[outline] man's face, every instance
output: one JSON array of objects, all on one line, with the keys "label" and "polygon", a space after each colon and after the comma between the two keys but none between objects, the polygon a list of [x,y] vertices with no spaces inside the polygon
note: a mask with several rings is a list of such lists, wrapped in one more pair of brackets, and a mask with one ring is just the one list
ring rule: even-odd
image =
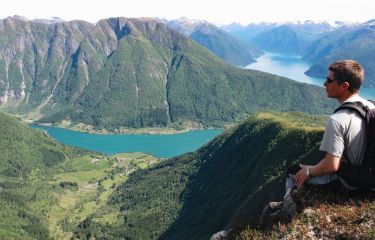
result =
[{"label": "man's face", "polygon": [[342,86],[342,83],[341,83],[336,80],[333,72],[329,71],[328,74],[327,79],[324,83],[324,86],[326,90],[328,98],[339,98],[344,92],[345,91]]}]

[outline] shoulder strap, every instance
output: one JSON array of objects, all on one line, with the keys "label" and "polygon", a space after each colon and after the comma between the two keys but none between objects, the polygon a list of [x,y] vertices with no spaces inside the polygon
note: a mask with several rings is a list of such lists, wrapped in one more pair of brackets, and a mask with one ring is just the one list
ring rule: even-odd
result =
[{"label": "shoulder strap", "polygon": [[341,110],[346,109],[353,110],[357,112],[364,120],[367,113],[369,109],[360,102],[345,102],[334,111],[334,113],[335,113]]}]

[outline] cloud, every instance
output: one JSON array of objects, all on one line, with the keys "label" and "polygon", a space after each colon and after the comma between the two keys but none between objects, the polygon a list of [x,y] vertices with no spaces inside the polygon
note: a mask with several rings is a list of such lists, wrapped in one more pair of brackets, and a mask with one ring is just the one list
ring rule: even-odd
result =
[{"label": "cloud", "polygon": [[371,19],[375,10],[375,3],[371,0],[344,1],[340,0],[312,0],[308,1],[294,0],[229,0],[225,1],[203,0],[191,0],[187,1],[171,0],[93,0],[89,1],[69,0],[10,0],[0,8],[0,17],[3,18],[10,16],[17,15],[24,16],[30,19],[37,18],[42,18],[59,17],[67,20],[80,19],[95,22],[100,19],[104,18],[121,16],[128,17],[157,17],[171,19],[175,19],[181,17],[185,17],[197,19],[204,19],[211,22],[225,23],[238,22],[245,24],[252,22],[270,21],[268,22],[295,20],[333,20],[356,21],[365,21]]}]

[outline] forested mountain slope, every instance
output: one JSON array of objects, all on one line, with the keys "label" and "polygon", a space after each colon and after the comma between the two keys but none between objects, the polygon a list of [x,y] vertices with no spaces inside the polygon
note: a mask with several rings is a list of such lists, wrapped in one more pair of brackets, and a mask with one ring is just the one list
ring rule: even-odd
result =
[{"label": "forested mountain slope", "polygon": [[48,136],[41,131],[29,128],[14,118],[0,113],[0,209],[0,239],[25,239],[29,240],[34,239],[49,239],[50,235],[47,228],[46,215],[48,208],[52,200],[49,195],[55,190],[48,186],[46,178],[61,170],[64,163],[68,158],[85,153],[84,151],[64,146]]},{"label": "forested mountain slope", "polygon": [[[285,170],[289,165],[298,161],[318,161],[322,155],[317,149],[322,136],[326,118],[296,113],[261,113],[248,119],[237,127],[227,131],[195,152],[171,159],[146,170],[134,172],[126,182],[118,188],[107,205],[87,218],[80,226],[76,234],[81,239],[97,238],[112,239],[208,239],[214,233],[220,230],[229,228],[245,220],[256,220],[265,205],[269,200],[279,200],[284,192]],[[101,224],[97,221],[102,215],[115,210],[121,213],[117,216],[116,225]]]},{"label": "forested mountain slope", "polygon": [[45,133],[41,131],[29,128],[24,124],[13,118],[3,113],[0,113],[0,132],[1,136],[0,147],[0,176],[16,177],[26,179],[33,173],[34,174],[46,171],[50,167],[52,167],[62,163],[66,160],[67,156],[72,155],[75,151],[79,152],[79,151],[63,145],[51,138]]},{"label": "forested mountain slope", "polygon": [[115,18],[101,20],[95,25],[82,21],[60,22],[49,24],[23,20],[16,18],[8,18],[0,21],[0,102],[2,111],[25,114],[35,120],[47,122],[58,122],[66,120],[76,123],[85,123],[98,128],[115,129],[123,127],[167,126],[184,122],[194,122],[207,126],[214,126],[232,122],[239,118],[261,110],[302,111],[314,114],[328,113],[332,111],[334,103],[326,99],[324,91],[320,88],[296,82],[273,75],[251,70],[242,70],[225,63],[209,51],[183,35],[167,27],[156,19],[137,19]]},{"label": "forested mountain slope", "polygon": [[334,61],[345,59],[352,59],[357,61],[365,68],[365,79],[364,86],[371,87],[375,87],[375,29],[375,19],[362,24],[351,26],[345,26],[323,37],[313,44],[309,51],[305,54],[304,58],[313,62],[315,62],[306,73],[311,76],[323,77],[325,73],[327,66]]}]

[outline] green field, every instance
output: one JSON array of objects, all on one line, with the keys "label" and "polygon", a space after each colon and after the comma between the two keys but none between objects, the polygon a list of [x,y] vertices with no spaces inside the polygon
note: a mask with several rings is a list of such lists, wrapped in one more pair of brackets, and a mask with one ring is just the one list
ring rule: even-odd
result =
[{"label": "green field", "polygon": [[[73,159],[67,162],[65,167],[71,170],[55,175],[49,184],[57,189],[52,195],[53,202],[47,215],[48,230],[51,236],[56,239],[71,239],[72,233],[77,225],[93,213],[100,209],[102,206],[106,205],[109,198],[115,190],[117,186],[127,180],[127,175],[137,169],[145,168],[160,161],[158,158],[142,153],[121,153],[110,157],[104,156],[85,156]],[[108,212],[95,218],[95,220],[104,223],[108,223],[115,224],[118,218],[118,210],[114,208],[113,212]],[[61,183],[67,183],[76,184],[79,186],[74,189],[61,187]]]}]

